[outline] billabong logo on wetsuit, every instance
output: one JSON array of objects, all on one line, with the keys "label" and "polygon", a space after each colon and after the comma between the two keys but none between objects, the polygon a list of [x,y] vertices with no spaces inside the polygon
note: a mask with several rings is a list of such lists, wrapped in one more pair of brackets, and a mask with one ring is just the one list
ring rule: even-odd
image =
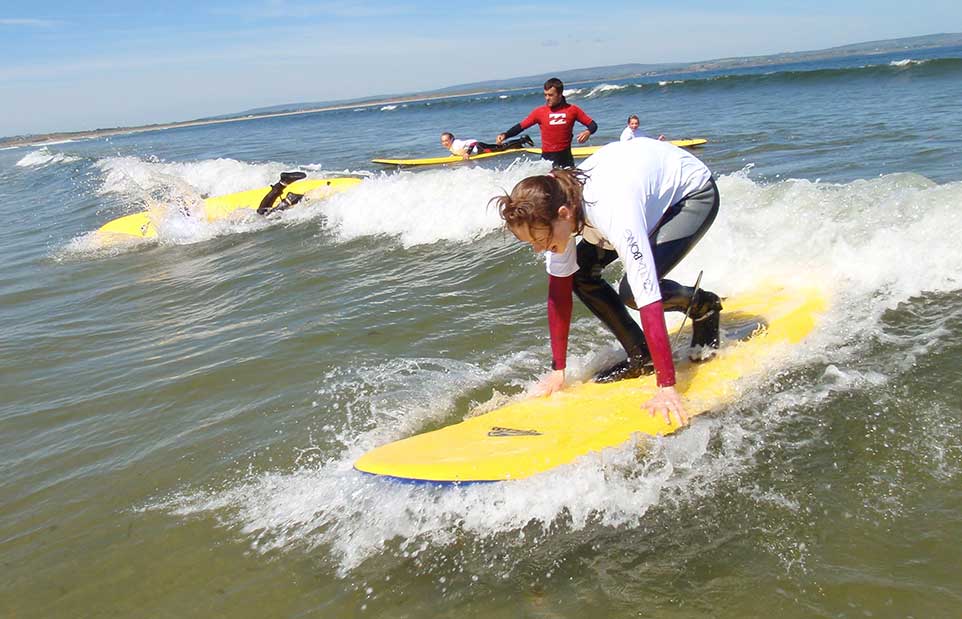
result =
[{"label": "billabong logo on wetsuit", "polygon": [[549,120],[548,125],[562,125],[566,124],[566,113],[548,113]]},{"label": "billabong logo on wetsuit", "polygon": [[490,437],[503,437],[526,436],[539,436],[542,434],[534,430],[523,430],[501,427],[492,427],[490,431],[486,434]]},{"label": "billabong logo on wetsuit", "polygon": [[642,275],[643,287],[646,292],[650,292],[654,290],[654,284],[649,267],[644,259],[644,255],[640,248],[639,242],[635,237],[631,229],[626,229],[625,234],[631,256],[642,270]]}]

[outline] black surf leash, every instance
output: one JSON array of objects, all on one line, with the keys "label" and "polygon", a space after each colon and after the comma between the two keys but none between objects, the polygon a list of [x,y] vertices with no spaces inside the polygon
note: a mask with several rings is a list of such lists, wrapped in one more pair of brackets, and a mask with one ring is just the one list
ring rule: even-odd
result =
[{"label": "black surf leash", "polygon": [[688,319],[696,296],[699,290],[703,274],[703,271],[700,271],[696,280],[689,304],[684,316],[683,321],[679,329],[676,333],[672,342],[672,350],[677,345],[678,339]]}]

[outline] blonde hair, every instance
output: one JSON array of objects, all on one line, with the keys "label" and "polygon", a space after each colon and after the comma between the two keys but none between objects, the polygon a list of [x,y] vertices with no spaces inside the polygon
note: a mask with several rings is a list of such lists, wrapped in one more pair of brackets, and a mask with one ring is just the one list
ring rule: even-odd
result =
[{"label": "blonde hair", "polygon": [[558,208],[566,205],[573,210],[575,218],[575,230],[580,233],[585,224],[583,187],[588,177],[583,171],[576,169],[556,169],[548,174],[528,177],[519,182],[508,195],[497,196],[488,201],[497,205],[500,216],[510,230],[525,225],[529,230],[534,227],[550,228],[558,216]]}]

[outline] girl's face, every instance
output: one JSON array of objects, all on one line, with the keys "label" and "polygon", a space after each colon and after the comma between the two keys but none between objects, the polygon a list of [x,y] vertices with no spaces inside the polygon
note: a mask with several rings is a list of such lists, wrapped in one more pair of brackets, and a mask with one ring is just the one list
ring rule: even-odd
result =
[{"label": "girl's face", "polygon": [[558,216],[550,227],[521,225],[510,229],[512,233],[520,240],[529,244],[536,253],[548,252],[561,253],[565,251],[575,232],[575,224],[573,210],[566,206],[561,206],[558,210]]},{"label": "girl's face", "polygon": [[628,121],[628,126],[632,131],[636,130],[640,125],[640,121],[637,119],[633,118]]}]

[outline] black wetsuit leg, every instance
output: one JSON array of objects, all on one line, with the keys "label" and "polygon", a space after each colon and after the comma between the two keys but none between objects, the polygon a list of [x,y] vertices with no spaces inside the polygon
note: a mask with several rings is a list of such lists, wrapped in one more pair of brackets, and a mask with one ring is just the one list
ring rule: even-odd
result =
[{"label": "black wetsuit leg", "polygon": [[524,138],[518,138],[516,139],[508,140],[501,144],[500,147],[501,150],[520,149],[525,147],[525,142]]},{"label": "black wetsuit leg", "polygon": [[583,239],[577,244],[577,260],[579,269],[573,276],[573,291],[589,310],[607,326],[625,349],[629,359],[634,359],[639,365],[651,358],[641,329],[628,313],[626,307],[610,284],[602,278],[602,270],[618,257],[618,253],[590,243]]},{"label": "black wetsuit leg", "polygon": [[562,151],[550,152],[542,152],[541,158],[552,162],[553,167],[562,168],[571,168],[575,167],[573,155],[570,147],[567,149]]},{"label": "black wetsuit leg", "polygon": [[485,143],[480,141],[474,143],[469,150],[469,154],[472,155],[497,151],[502,150],[502,146],[501,145]]},{"label": "black wetsuit leg", "polygon": [[260,215],[266,215],[271,209],[274,203],[280,196],[283,192],[286,186],[285,184],[279,182],[272,185],[269,192],[265,195],[256,211]]},{"label": "black wetsuit leg", "polygon": [[270,189],[261,201],[256,212],[261,215],[265,215],[270,212],[275,202],[280,196],[288,185],[299,180],[306,178],[306,173],[300,172],[283,172],[280,176],[280,181],[270,186]]},{"label": "black wetsuit leg", "polygon": [[519,139],[509,140],[501,144],[492,144],[481,142],[475,142],[472,146],[469,153],[472,155],[481,153],[496,152],[512,149],[524,148],[523,139]]}]

